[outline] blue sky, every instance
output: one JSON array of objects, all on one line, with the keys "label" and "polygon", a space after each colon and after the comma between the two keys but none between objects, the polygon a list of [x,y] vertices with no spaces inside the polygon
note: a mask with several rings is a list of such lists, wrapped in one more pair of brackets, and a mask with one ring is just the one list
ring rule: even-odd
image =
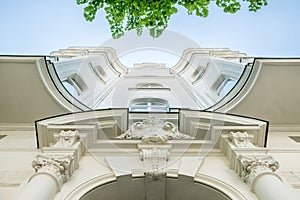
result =
[{"label": "blue sky", "polygon": [[[300,7],[300,1],[290,0],[281,1],[279,0],[268,0],[269,5],[260,11],[255,13],[247,11],[246,5],[243,5],[243,9],[238,13],[233,15],[223,13],[221,9],[211,6],[209,17],[204,19],[194,16],[188,16],[184,10],[180,8],[179,13],[172,16],[168,29],[177,32],[186,36],[197,43],[202,47],[227,47],[231,49],[247,53],[249,56],[264,57],[300,57],[300,22],[299,24],[300,15],[298,10]],[[0,32],[0,55],[17,55],[21,54],[36,55],[47,55],[52,51],[73,46],[97,46],[111,38],[109,28],[103,13],[99,13],[96,20],[92,22],[86,22],[82,14],[83,10],[83,6],[77,5],[75,0],[6,0],[1,3],[0,11],[1,15],[0,22],[1,27]]]}]

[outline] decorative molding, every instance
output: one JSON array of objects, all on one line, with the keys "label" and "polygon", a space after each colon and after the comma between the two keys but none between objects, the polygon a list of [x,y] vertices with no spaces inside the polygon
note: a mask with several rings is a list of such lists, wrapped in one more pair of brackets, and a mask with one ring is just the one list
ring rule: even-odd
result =
[{"label": "decorative molding", "polygon": [[277,177],[281,180],[281,179],[278,175],[274,173],[279,167],[279,162],[273,159],[273,157],[268,155],[256,156],[248,156],[250,157],[240,155],[237,159],[238,159],[238,167],[237,165],[236,171],[241,178],[245,182],[253,189],[253,185],[257,178],[264,174],[272,174]]},{"label": "decorative molding", "polygon": [[73,160],[73,157],[69,155],[64,155],[63,157],[59,157],[54,155],[49,156],[51,155],[39,154],[32,162],[32,166],[34,169],[36,173],[29,179],[29,183],[33,177],[38,175],[39,174],[47,174],[55,180],[57,187],[57,191],[61,191],[60,190],[61,185],[67,181],[72,174],[74,170],[74,168],[72,164]]},{"label": "decorative molding", "polygon": [[34,131],[35,129],[34,123],[0,123],[0,131]]},{"label": "decorative molding", "polygon": [[140,153],[140,157],[141,159],[144,163],[145,171],[144,173],[148,181],[152,181],[164,179],[166,175],[166,163],[168,159],[168,154],[169,154],[167,149],[160,149],[155,148],[151,149],[142,149]]},{"label": "decorative molding", "polygon": [[237,131],[239,132],[230,132],[228,137],[229,141],[233,143],[236,147],[243,148],[250,148],[255,146],[251,143],[249,138],[250,138],[247,132],[241,132]]},{"label": "decorative molding", "polygon": [[55,138],[57,142],[52,146],[54,147],[70,147],[80,140],[80,135],[78,131],[78,130],[73,131],[71,130],[66,131],[62,130],[60,133],[56,134],[54,134],[54,138]]},{"label": "decorative molding", "polygon": [[158,143],[165,143],[169,140],[182,140],[180,139],[191,140],[195,138],[185,134],[179,132],[175,125],[173,123],[162,120],[156,117],[149,117],[149,118],[142,121],[135,122],[130,128],[130,129],[123,134],[117,137],[119,139],[140,139],[144,142],[147,143],[151,142]]},{"label": "decorative molding", "polygon": [[36,126],[38,137],[38,142],[39,148],[48,147],[52,145],[56,142],[54,135],[64,130],[78,130],[80,134],[80,138],[87,148],[91,148],[96,141],[109,137],[108,139],[115,139],[109,136],[115,136],[119,135],[124,132],[127,128],[127,124],[128,120],[127,118],[128,114],[127,109],[107,109],[91,111],[67,114],[53,117],[36,121]]}]

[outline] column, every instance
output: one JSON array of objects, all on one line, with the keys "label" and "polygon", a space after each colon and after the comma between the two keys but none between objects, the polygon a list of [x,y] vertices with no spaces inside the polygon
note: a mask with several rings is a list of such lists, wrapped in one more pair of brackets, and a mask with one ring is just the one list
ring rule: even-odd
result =
[{"label": "column", "polygon": [[80,137],[78,131],[62,131],[55,135],[56,143],[52,146],[43,148],[43,154],[38,155],[32,162],[32,166],[36,172],[30,178],[27,184],[22,192],[18,195],[17,200],[36,200],[34,199],[43,200],[51,200],[55,198],[56,193],[60,191],[62,184],[66,182],[73,173],[74,169],[78,168],[80,155],[81,155],[80,146]]},{"label": "column", "polygon": [[250,186],[251,190],[255,193],[260,200],[280,200],[284,199],[295,200],[299,199],[291,187],[283,183],[281,178],[274,172],[279,168],[279,163],[270,156],[265,155],[260,157],[250,156],[252,157],[241,156],[238,158],[240,165],[238,173],[246,183]]},{"label": "column", "polygon": [[72,172],[72,168],[71,164],[73,159],[72,156],[68,155],[57,158],[53,157],[53,155],[50,156],[41,154],[32,161],[32,165],[36,172],[29,180],[25,188],[19,195],[17,199],[18,200],[36,199],[43,200],[49,200],[53,199],[56,193],[59,192],[62,184],[67,181]]}]

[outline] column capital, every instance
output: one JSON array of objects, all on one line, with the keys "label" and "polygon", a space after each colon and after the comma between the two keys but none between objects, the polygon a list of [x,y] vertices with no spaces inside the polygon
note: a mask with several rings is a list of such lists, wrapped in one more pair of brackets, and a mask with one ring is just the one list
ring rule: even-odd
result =
[{"label": "column capital", "polygon": [[245,182],[253,189],[253,186],[257,178],[265,174],[271,174],[277,177],[281,180],[281,179],[278,175],[274,173],[279,167],[279,162],[275,160],[272,156],[266,155],[261,155],[257,156],[253,155],[254,156],[247,156],[241,155],[239,156],[238,157],[238,165],[236,170],[238,174],[243,180]]},{"label": "column capital", "polygon": [[36,173],[31,177],[29,181],[35,176],[39,175],[40,174],[46,174],[53,178],[56,183],[57,187],[57,191],[59,191],[62,184],[67,181],[72,174],[74,169],[72,165],[73,159],[74,158],[70,155],[65,155],[60,157],[52,155],[39,154],[32,162],[32,166],[34,169]]}]

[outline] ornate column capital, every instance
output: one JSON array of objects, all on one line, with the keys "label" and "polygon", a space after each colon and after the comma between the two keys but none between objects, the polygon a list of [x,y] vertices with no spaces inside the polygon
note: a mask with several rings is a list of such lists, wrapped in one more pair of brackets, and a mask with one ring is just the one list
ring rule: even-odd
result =
[{"label": "ornate column capital", "polygon": [[264,175],[265,174],[271,174],[277,177],[281,180],[281,179],[278,175],[274,173],[279,167],[279,162],[275,160],[272,156],[267,155],[259,156],[244,156],[240,155],[238,158],[238,166],[236,170],[238,174],[243,180],[245,182],[253,189],[253,186],[257,178]]},{"label": "ornate column capital", "polygon": [[60,188],[63,183],[67,181],[72,174],[74,169],[73,168],[72,164],[73,160],[73,156],[67,155],[62,157],[58,157],[47,155],[41,154],[36,157],[32,162],[32,166],[35,170],[36,173],[31,177],[29,181],[35,176],[39,175],[40,174],[46,174],[53,178],[57,186],[57,191],[60,191]]}]

